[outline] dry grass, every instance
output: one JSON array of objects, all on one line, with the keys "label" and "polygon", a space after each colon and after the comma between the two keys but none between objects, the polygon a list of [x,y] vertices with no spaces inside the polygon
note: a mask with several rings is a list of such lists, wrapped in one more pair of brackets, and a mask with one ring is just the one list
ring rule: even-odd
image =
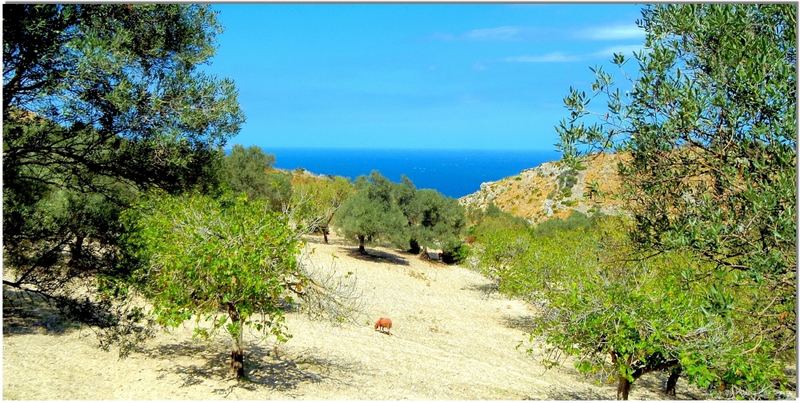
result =
[{"label": "dry grass", "polygon": [[[581,376],[568,366],[547,371],[516,345],[527,338],[526,333],[533,310],[521,301],[511,300],[490,291],[490,282],[474,271],[422,261],[418,257],[383,248],[369,249],[382,259],[366,260],[352,256],[337,238],[337,244],[309,243],[308,248],[316,264],[329,267],[332,260],[338,273],[353,272],[363,293],[365,313],[355,325],[339,325],[311,320],[299,313],[289,313],[287,326],[294,337],[275,351],[271,344],[255,344],[253,335],[247,336],[246,359],[249,381],[238,383],[227,378],[227,341],[221,337],[211,343],[194,342],[189,326],[162,333],[128,359],[118,360],[116,353],[99,350],[90,330],[53,325],[51,317],[44,321],[4,319],[3,399],[16,399],[312,399],[613,399],[615,387],[597,384]],[[633,399],[657,399],[666,397],[657,391],[659,380],[654,377],[646,387],[633,387]],[[372,325],[379,316],[391,317],[393,325],[391,336],[374,331]],[[686,390],[681,380],[679,392]]]}]

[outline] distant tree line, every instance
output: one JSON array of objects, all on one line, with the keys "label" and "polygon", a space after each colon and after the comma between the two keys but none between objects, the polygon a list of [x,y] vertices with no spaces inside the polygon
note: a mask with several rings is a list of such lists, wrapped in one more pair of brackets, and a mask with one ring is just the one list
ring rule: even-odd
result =
[{"label": "distant tree line", "polygon": [[411,180],[404,176],[399,183],[393,183],[375,171],[371,175],[359,177],[355,183],[355,193],[342,204],[334,219],[334,224],[344,236],[358,242],[359,252],[367,255],[366,246],[370,242],[383,241],[401,248],[405,248],[412,253],[422,253],[426,258],[428,249],[441,249],[451,263],[456,262],[455,253],[463,247],[462,234],[466,223],[465,210],[455,199],[447,197],[432,189],[416,189]]}]

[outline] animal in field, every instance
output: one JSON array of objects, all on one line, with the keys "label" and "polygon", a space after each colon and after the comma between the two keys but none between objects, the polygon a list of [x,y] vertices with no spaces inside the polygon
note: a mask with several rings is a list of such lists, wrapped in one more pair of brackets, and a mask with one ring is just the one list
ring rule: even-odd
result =
[{"label": "animal in field", "polygon": [[387,334],[391,334],[390,332],[391,326],[392,328],[392,323],[391,319],[382,317],[375,322],[374,328],[376,331],[380,331],[385,333]]}]

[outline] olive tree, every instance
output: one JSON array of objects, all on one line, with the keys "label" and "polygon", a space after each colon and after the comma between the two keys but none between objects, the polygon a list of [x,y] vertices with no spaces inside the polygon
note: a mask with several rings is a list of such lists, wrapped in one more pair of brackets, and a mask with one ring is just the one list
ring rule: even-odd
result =
[{"label": "olive tree", "polygon": [[[686,264],[680,275],[687,287],[701,286],[704,296],[685,306],[704,313],[704,320],[718,324],[702,332],[717,342],[715,348],[662,357],[667,360],[677,360],[690,381],[702,386],[714,386],[736,396],[767,397],[784,382],[773,370],[776,363],[785,362],[795,355],[796,255],[796,106],[796,6],[787,4],[662,4],[646,7],[640,25],[646,33],[645,49],[636,54],[634,77],[627,92],[601,65],[593,69],[596,79],[589,94],[573,88],[564,101],[571,114],[557,128],[565,160],[577,166],[583,156],[610,149],[632,155],[620,168],[634,221],[629,237],[646,255],[631,255],[632,259],[644,261],[670,254],[686,254],[704,264]],[[617,355],[615,362],[629,362],[619,372],[629,383],[635,379],[630,352]],[[619,53],[612,59],[626,78],[629,59]],[[572,349],[563,344],[567,351],[576,354],[588,351]],[[628,393],[620,379],[622,397]]]},{"label": "olive tree", "polygon": [[216,35],[222,30],[209,6],[176,4],[4,4],[3,15],[3,256],[7,275],[2,284],[57,299],[59,307],[67,306],[71,298],[64,285],[72,279],[94,276],[117,276],[121,271],[116,261],[120,229],[119,214],[142,190],[157,187],[175,193],[191,187],[214,188],[214,168],[220,157],[219,149],[238,129],[243,120],[233,82],[205,74],[197,68],[214,54]]},{"label": "olive tree", "polygon": [[292,186],[291,209],[294,218],[299,221],[301,226],[309,232],[320,232],[323,236],[324,242],[328,244],[331,224],[337,211],[354,190],[353,186],[345,177],[321,178],[316,178],[303,175],[295,175],[292,179]]},{"label": "olive tree", "polygon": [[407,209],[408,210],[409,230],[413,244],[421,245],[425,253],[429,247],[446,249],[460,243],[460,235],[465,226],[465,215],[464,208],[455,199],[449,198],[432,189],[422,189],[416,191],[415,195]]},{"label": "olive tree", "polygon": [[232,151],[222,160],[222,179],[233,191],[246,193],[250,199],[262,199],[268,201],[273,210],[280,211],[288,207],[292,192],[291,177],[288,173],[277,172],[273,168],[275,156],[265,153],[259,146],[251,146],[246,148],[238,144],[233,146]]},{"label": "olive tree", "polygon": [[405,234],[407,221],[394,196],[392,183],[374,170],[369,177],[360,177],[355,184],[356,190],[342,205],[336,213],[334,224],[345,237],[357,240],[360,254],[367,254],[365,247],[366,243],[382,239],[391,241],[399,244],[403,239],[407,240]]}]

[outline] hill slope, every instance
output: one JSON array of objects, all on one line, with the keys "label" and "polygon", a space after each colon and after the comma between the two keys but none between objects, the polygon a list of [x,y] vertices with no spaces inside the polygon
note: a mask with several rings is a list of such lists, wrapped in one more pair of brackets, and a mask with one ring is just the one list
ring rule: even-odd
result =
[{"label": "hill slope", "polygon": [[[578,374],[569,360],[562,366],[546,371],[540,361],[541,345],[527,343],[530,319],[537,312],[525,303],[494,293],[487,294],[491,281],[473,271],[423,261],[417,256],[382,248],[368,248],[377,258],[364,259],[338,238],[328,246],[313,236],[305,250],[316,266],[342,275],[349,272],[355,277],[363,299],[364,314],[357,324],[334,325],[289,312],[286,323],[293,337],[274,354],[270,341],[260,343],[250,331],[246,332],[246,363],[251,381],[238,383],[227,377],[228,340],[221,336],[207,344],[192,340],[192,322],[169,332],[163,332],[125,360],[118,360],[115,352],[100,351],[90,329],[59,326],[46,312],[30,312],[19,321],[10,321],[11,307],[4,304],[3,371],[3,399],[250,399],[418,399],[613,399],[616,386],[597,383]],[[662,373],[651,373],[636,383],[632,399],[662,399],[659,387],[666,375]],[[374,331],[372,325],[379,316],[390,316],[394,323],[391,337]],[[678,388],[679,398],[702,398],[681,379]],[[527,346],[540,354],[533,358],[524,352]]]},{"label": "hill slope", "polygon": [[479,191],[460,198],[459,202],[468,207],[485,209],[491,202],[502,210],[536,223],[552,217],[565,218],[574,210],[585,213],[593,209],[609,214],[620,214],[624,212],[622,201],[618,198],[621,188],[621,180],[617,172],[619,162],[624,161],[631,157],[625,154],[610,154],[602,153],[587,159],[583,163],[585,169],[574,171],[559,161],[545,163],[533,168],[524,170],[517,175],[496,181],[481,184]]}]

